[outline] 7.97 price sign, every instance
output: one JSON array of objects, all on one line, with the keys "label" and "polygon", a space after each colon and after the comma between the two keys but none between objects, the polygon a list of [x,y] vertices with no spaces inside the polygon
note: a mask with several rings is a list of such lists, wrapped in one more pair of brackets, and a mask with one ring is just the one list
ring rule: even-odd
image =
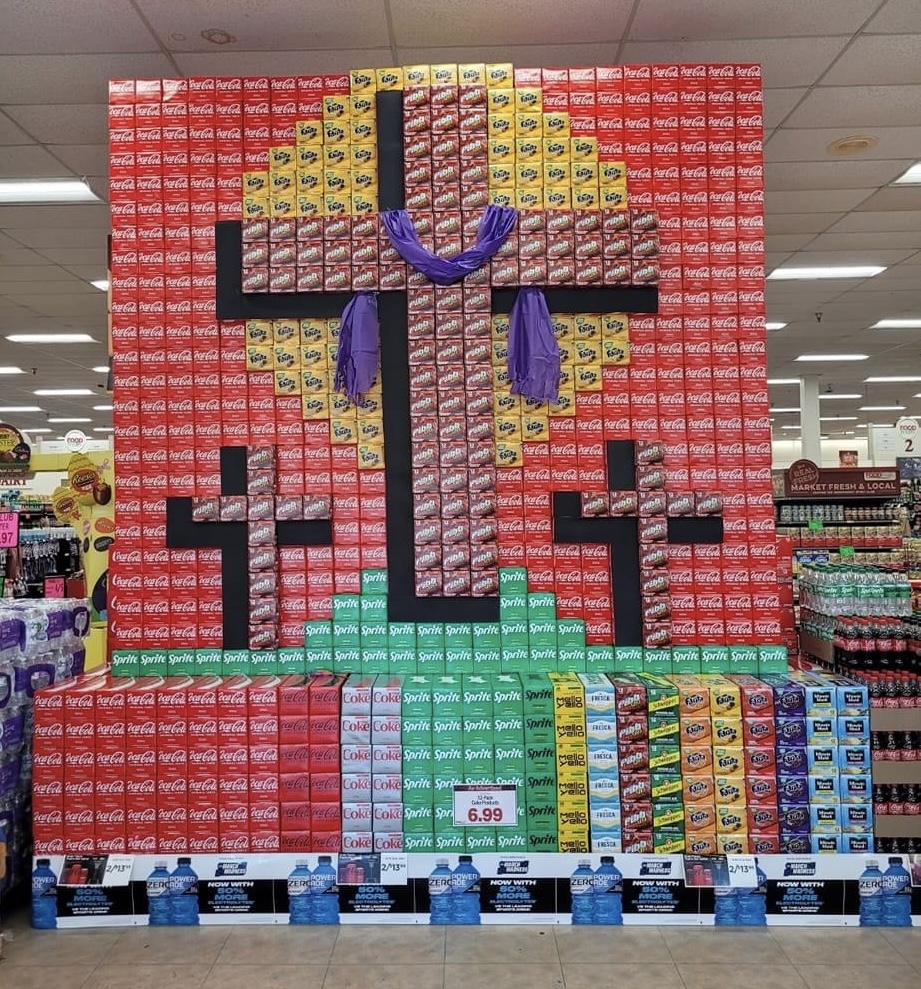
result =
[{"label": "7.97 price sign", "polygon": [[17,546],[19,542],[19,514],[16,512],[10,512],[0,512],[0,549],[9,549]]},{"label": "7.97 price sign", "polygon": [[473,826],[515,826],[518,820],[517,797],[517,786],[513,784],[487,784],[455,784],[454,789],[454,826],[460,827]]}]

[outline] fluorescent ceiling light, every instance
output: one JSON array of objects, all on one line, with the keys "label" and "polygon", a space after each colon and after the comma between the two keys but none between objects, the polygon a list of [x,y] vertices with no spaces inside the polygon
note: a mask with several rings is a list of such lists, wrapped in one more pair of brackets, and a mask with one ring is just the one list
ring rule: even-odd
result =
[{"label": "fluorescent ceiling light", "polygon": [[889,328],[896,329],[921,328],[921,318],[889,318],[880,320],[868,328],[875,329]]},{"label": "fluorescent ceiling light", "polygon": [[859,411],[904,411],[906,407],[903,405],[867,405],[859,407]]},{"label": "fluorescent ceiling light", "polygon": [[110,404],[108,405],[94,405],[93,408],[94,411],[112,411],[114,407]]},{"label": "fluorescent ceiling light", "polygon": [[779,428],[785,430],[798,430],[802,428],[800,425],[784,425]]},{"label": "fluorescent ceiling light", "polygon": [[800,384],[800,378],[776,378],[774,379],[767,379],[767,385],[777,385]]},{"label": "fluorescent ceiling light", "polygon": [[908,170],[895,180],[893,184],[921,184],[921,161],[911,166]]},{"label": "fluorescent ceiling light", "polygon": [[775,330],[779,330],[789,325],[785,322],[766,322],[766,329],[769,331]]},{"label": "fluorescent ceiling light", "polygon": [[4,375],[21,374],[25,372],[21,368],[13,366],[0,366],[0,375]]},{"label": "fluorescent ceiling light", "polygon": [[92,421],[91,418],[83,417],[50,417],[47,421],[50,423],[64,424],[65,423],[87,423]]},{"label": "fluorescent ceiling light", "polygon": [[810,280],[844,278],[851,279],[861,279],[875,276],[887,269],[883,266],[866,265],[860,266],[841,266],[795,267],[777,268],[767,276],[768,280]]},{"label": "fluorescent ceiling light", "polygon": [[108,365],[104,366],[96,366],[92,368],[93,372],[101,374],[107,374],[110,369]]},{"label": "fluorescent ceiling light", "polygon": [[33,391],[36,396],[81,396],[94,394],[91,389],[81,388],[65,388],[63,389],[40,389]]},{"label": "fluorescent ceiling light", "polygon": [[29,428],[23,431],[28,435],[37,434],[46,434],[52,432],[52,428],[42,427],[37,428]]},{"label": "fluorescent ceiling light", "polygon": [[856,421],[860,418],[857,416],[819,416],[819,422],[835,422]]},{"label": "fluorescent ceiling light", "polygon": [[859,399],[864,396],[858,393],[826,393],[818,395],[820,400],[852,400]]},{"label": "fluorescent ceiling light", "polygon": [[857,429],[867,429],[869,425],[865,424],[859,424],[854,428]]},{"label": "fluorescent ceiling light", "polygon": [[0,204],[86,203],[99,201],[99,197],[94,193],[87,183],[79,179],[0,179]]},{"label": "fluorescent ceiling light", "polygon": [[53,333],[51,334],[13,334],[5,336],[7,340],[14,343],[31,344],[96,343],[93,337],[85,333]]},{"label": "fluorescent ceiling light", "polygon": [[886,376],[882,377],[868,377],[863,380],[867,383],[891,383],[914,382],[921,382],[921,376]]},{"label": "fluorescent ceiling light", "polygon": [[831,362],[860,361],[868,359],[868,355],[862,354],[803,354],[794,359],[798,362]]},{"label": "fluorescent ceiling light", "polygon": [[96,288],[102,291],[108,291],[110,284],[109,279],[92,280],[90,284]]},{"label": "fluorescent ceiling light", "polygon": [[94,427],[93,430],[94,432],[109,433],[114,432],[114,427]]},{"label": "fluorescent ceiling light", "polygon": [[798,407],[769,407],[769,413],[800,413],[801,409]]},{"label": "fluorescent ceiling light", "polygon": [[0,413],[6,413],[39,412],[43,411],[41,407],[37,406],[10,406],[6,407],[0,407]]}]

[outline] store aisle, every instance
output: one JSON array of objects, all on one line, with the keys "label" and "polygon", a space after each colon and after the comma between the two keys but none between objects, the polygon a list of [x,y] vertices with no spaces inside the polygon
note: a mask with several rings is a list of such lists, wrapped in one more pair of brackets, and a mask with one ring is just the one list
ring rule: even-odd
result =
[{"label": "store aisle", "polygon": [[921,931],[868,931],[856,929],[782,929],[738,931],[687,927],[596,930],[565,927],[440,928],[388,926],[305,929],[262,927],[97,931],[40,933],[29,930],[24,912],[11,918],[2,971],[16,989],[248,989],[477,989],[705,989],[736,984],[751,989],[904,989],[921,984]]}]

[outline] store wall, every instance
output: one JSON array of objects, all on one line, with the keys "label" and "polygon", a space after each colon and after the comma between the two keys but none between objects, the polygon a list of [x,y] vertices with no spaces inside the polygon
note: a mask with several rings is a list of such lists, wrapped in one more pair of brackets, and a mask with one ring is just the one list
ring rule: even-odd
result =
[{"label": "store wall", "polygon": [[[867,438],[853,438],[821,441],[822,458],[821,467],[839,467],[839,450],[857,450],[860,466],[888,466],[895,462],[891,458],[884,464],[879,464],[869,458]],[[774,440],[772,444],[773,466],[776,469],[786,468],[793,462],[802,457],[800,440]]]}]

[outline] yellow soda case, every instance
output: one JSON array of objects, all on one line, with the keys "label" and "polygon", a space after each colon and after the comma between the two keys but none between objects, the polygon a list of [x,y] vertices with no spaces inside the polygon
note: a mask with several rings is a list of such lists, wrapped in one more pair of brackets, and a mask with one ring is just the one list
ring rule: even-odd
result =
[{"label": "yellow soda case", "polygon": [[575,369],[575,386],[577,391],[596,391],[601,389],[602,385],[602,370],[600,362],[596,364],[577,365]]},{"label": "yellow soda case", "polygon": [[624,337],[613,337],[605,338],[602,342],[602,366],[617,365],[624,365],[629,364],[630,357],[629,342],[625,335]]},{"label": "yellow soda case", "polygon": [[322,121],[318,120],[302,120],[295,123],[295,137],[297,146],[308,145],[317,145],[322,144],[323,136]]},{"label": "yellow soda case", "polygon": [[537,184],[532,187],[516,187],[515,191],[514,204],[517,209],[522,210],[540,210],[543,198],[543,188],[541,184]]},{"label": "yellow soda case", "polygon": [[720,747],[714,746],[713,757],[714,775],[719,776],[735,776],[744,775],[743,747]]},{"label": "yellow soda case", "polygon": [[543,119],[542,124],[544,139],[550,139],[556,136],[569,137],[570,119],[570,115],[565,112],[549,112],[543,114]]},{"label": "yellow soda case", "polygon": [[354,417],[352,418],[331,418],[330,423],[330,442],[334,445],[344,445],[357,443],[357,426]]},{"label": "yellow soda case", "polygon": [[719,776],[714,779],[715,799],[721,806],[740,805],[745,806],[746,800],[745,782],[744,777],[734,776]]},{"label": "yellow soda case", "polygon": [[556,403],[552,403],[549,408],[549,417],[560,418],[570,416],[575,413],[575,404],[576,398],[574,389],[563,389],[561,388],[558,393],[558,399]]},{"label": "yellow soda case", "polygon": [[572,202],[570,188],[567,186],[561,186],[551,187],[549,186],[544,188],[543,197],[544,208],[550,210],[567,210],[572,208]]},{"label": "yellow soda case", "polygon": [[300,348],[295,340],[291,340],[284,343],[273,345],[273,351],[274,366],[277,371],[300,371]]},{"label": "yellow soda case", "polygon": [[296,196],[296,215],[302,217],[311,217],[322,216],[324,212],[324,204],[322,195],[318,194],[310,194]]},{"label": "yellow soda case", "polygon": [[487,81],[486,74],[486,66],[482,63],[460,63],[458,66],[458,81],[460,85],[485,85]]},{"label": "yellow soda case", "polygon": [[597,158],[598,150],[598,143],[596,137],[579,137],[570,139],[570,154],[573,161],[579,161]]},{"label": "yellow soda case", "polygon": [[294,194],[288,195],[281,194],[270,198],[269,211],[269,216],[277,218],[297,215],[297,198]]},{"label": "yellow soda case", "polygon": [[349,97],[341,95],[327,95],[323,97],[323,110],[324,130],[327,121],[334,121],[343,120],[348,118],[350,109],[349,104]]},{"label": "yellow soda case", "polygon": [[352,197],[348,194],[328,194],[323,197],[325,215],[330,216],[338,216],[347,215],[352,212]]},{"label": "yellow soda case", "polygon": [[352,118],[349,123],[349,136],[352,144],[376,144],[377,135],[376,120],[372,117],[368,118]]},{"label": "yellow soda case", "polygon": [[376,194],[378,189],[378,173],[376,167],[371,166],[369,167],[354,167],[350,169],[351,173],[351,185],[353,194],[358,193]]},{"label": "yellow soda case", "polygon": [[512,442],[520,441],[521,435],[521,419],[517,416],[497,416],[495,420],[495,435],[497,440]]},{"label": "yellow soda case", "polygon": [[383,443],[365,443],[359,442],[357,450],[358,469],[365,470],[382,469],[384,466],[384,450]]},{"label": "yellow soda case", "polygon": [[376,143],[370,144],[351,144],[348,161],[349,166],[353,169],[376,169],[378,159]]},{"label": "yellow soda case", "polygon": [[572,188],[572,198],[573,208],[580,209],[598,209],[600,202],[599,195],[597,186],[581,186]]},{"label": "yellow soda case", "polygon": [[543,162],[543,178],[545,187],[562,188],[569,189],[570,185],[570,164],[568,160],[562,160],[546,161]]},{"label": "yellow soda case", "polygon": [[296,183],[298,195],[315,195],[322,194],[324,185],[323,182],[323,171],[318,167],[311,167],[313,168],[298,169],[296,173]]},{"label": "yellow soda case", "polygon": [[496,451],[496,465],[500,467],[513,467],[520,466],[523,462],[521,443],[501,442],[497,442],[495,447]]},{"label": "yellow soda case", "polygon": [[515,131],[517,136],[531,136],[537,139],[541,139],[543,135],[543,118],[540,112],[515,113]]},{"label": "yellow soda case", "polygon": [[379,443],[383,442],[383,420],[380,414],[377,412],[365,415],[363,410],[359,408],[357,418],[358,437],[360,443]]},{"label": "yellow soda case", "polygon": [[297,345],[299,336],[299,324],[297,320],[289,319],[271,320],[271,329],[274,345],[290,343]]},{"label": "yellow soda case", "polygon": [[352,120],[363,119],[370,119],[374,120],[376,115],[376,101],[375,94],[372,92],[355,95],[354,92],[349,99],[349,112]]},{"label": "yellow soda case", "polygon": [[517,160],[515,168],[515,183],[518,188],[532,188],[542,186],[543,172],[541,165],[534,162]]},{"label": "yellow soda case", "polygon": [[273,349],[271,345],[262,345],[258,346],[249,346],[246,350],[246,364],[247,370],[254,371],[270,371],[274,370]]},{"label": "yellow soda case", "polygon": [[489,113],[487,119],[487,125],[488,137],[491,139],[508,138],[514,140],[515,134],[515,118],[513,113]]},{"label": "yellow soda case", "polygon": [[458,66],[453,63],[437,63],[430,66],[430,74],[432,85],[456,85],[458,82]]},{"label": "yellow soda case", "polygon": [[378,91],[399,90],[403,88],[403,72],[402,68],[396,67],[386,67],[388,68],[376,69],[376,82]]},{"label": "yellow soda case", "polygon": [[324,194],[351,194],[351,173],[349,169],[341,169],[329,168],[324,170],[323,175],[323,184]]},{"label": "yellow soda case", "polygon": [[305,420],[312,420],[325,419],[329,418],[330,412],[327,396],[323,394],[302,394],[302,413]]},{"label": "yellow soda case", "polygon": [[404,67],[403,72],[406,86],[411,87],[427,86],[431,85],[431,66],[427,64],[418,64]]},{"label": "yellow soda case", "polygon": [[538,87],[523,87],[514,89],[515,106],[516,112],[525,113],[530,113],[542,110],[542,89]]},{"label": "yellow soda case", "polygon": [[320,344],[301,347],[301,365],[302,369],[307,370],[314,368],[321,370],[325,370],[328,366],[325,346]]},{"label": "yellow soda case", "polygon": [[306,170],[313,169],[318,169],[322,167],[324,160],[322,140],[321,134],[321,140],[315,144],[307,145],[298,145],[296,159],[297,168]]},{"label": "yellow soda case", "polygon": [[726,855],[735,855],[747,853],[749,845],[747,830],[743,830],[731,833],[725,833],[717,832],[716,836],[718,853]]},{"label": "yellow soda case", "polygon": [[251,172],[244,172],[242,178],[243,195],[249,195],[254,196],[263,193],[268,194],[269,184],[269,173],[249,171]]},{"label": "yellow soda case", "polygon": [[327,320],[319,318],[304,318],[299,320],[300,332],[300,339],[303,346],[325,343],[327,336]]},{"label": "yellow soda case", "polygon": [[533,162],[539,165],[542,161],[543,157],[543,151],[541,141],[529,138],[516,138],[515,143],[515,155],[518,162]]},{"label": "yellow soda case", "polygon": [[296,166],[296,148],[288,146],[278,146],[269,148],[269,167],[270,171],[276,171],[293,170]]},{"label": "yellow soda case", "polygon": [[549,137],[545,134],[542,140],[543,157],[545,161],[554,160],[560,160],[569,161],[571,158],[571,140],[563,136],[557,136]]},{"label": "yellow soda case", "polygon": [[488,166],[488,180],[490,189],[513,189],[515,186],[516,175],[514,159],[506,163],[490,163]]},{"label": "yellow soda case", "polygon": [[328,394],[330,381],[328,371],[317,367],[312,367],[307,369],[302,369],[301,376],[302,394],[306,395],[315,394],[323,395]]},{"label": "yellow soda case", "polygon": [[515,110],[515,90],[512,88],[490,88],[487,93],[487,109],[492,113],[513,113]]},{"label": "yellow soda case", "polygon": [[486,63],[485,68],[486,84],[490,87],[505,87],[512,86],[514,81],[514,71],[512,63]]},{"label": "yellow soda case", "polygon": [[323,125],[324,137],[324,146],[348,144],[350,140],[349,120],[340,119],[324,119]]},{"label": "yellow soda case", "polygon": [[362,191],[363,192],[355,192],[352,197],[352,212],[357,215],[367,216],[378,212],[378,196],[374,193]]},{"label": "yellow soda case", "polygon": [[614,209],[625,206],[628,202],[628,198],[626,186],[614,186],[600,185],[598,193],[600,207],[606,209]]},{"label": "yellow soda case", "polygon": [[297,372],[285,371],[276,371],[274,373],[274,392],[276,396],[283,396],[296,395],[300,394],[300,377]]},{"label": "yellow soda case", "polygon": [[716,828],[717,834],[736,834],[747,829],[747,818],[744,806],[734,805],[724,805],[716,804]]},{"label": "yellow soda case", "polygon": [[255,218],[268,216],[270,212],[269,202],[267,197],[245,196],[243,200],[242,211],[243,218]]},{"label": "yellow soda case", "polygon": [[350,71],[350,94],[360,93],[374,92],[377,85],[377,69],[358,69]]},{"label": "yellow soda case", "polygon": [[256,346],[263,346],[273,342],[273,326],[271,321],[267,320],[247,320],[245,324],[245,337],[247,345]]},{"label": "yellow soda case", "polygon": [[506,206],[515,206],[515,197],[514,190],[510,188],[496,188],[490,190],[488,197],[489,205]]}]

